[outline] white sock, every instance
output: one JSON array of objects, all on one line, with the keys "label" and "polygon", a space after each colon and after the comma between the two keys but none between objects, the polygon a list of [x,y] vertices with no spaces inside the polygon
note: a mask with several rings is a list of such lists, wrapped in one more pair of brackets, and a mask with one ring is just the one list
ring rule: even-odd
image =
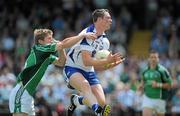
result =
[{"label": "white sock", "polygon": [[75,105],[78,106],[82,105],[79,103],[78,95],[76,95],[73,100]]}]

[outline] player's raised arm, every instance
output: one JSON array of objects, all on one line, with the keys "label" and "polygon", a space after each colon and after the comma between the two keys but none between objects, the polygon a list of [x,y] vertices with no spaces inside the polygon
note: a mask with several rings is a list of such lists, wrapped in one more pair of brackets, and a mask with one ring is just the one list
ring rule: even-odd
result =
[{"label": "player's raised arm", "polygon": [[76,36],[66,38],[62,41],[60,42],[62,42],[62,46],[63,48],[67,48],[71,47],[81,40],[81,39],[85,38],[88,39],[92,39],[93,40],[97,38],[96,34],[94,33],[83,33],[85,34],[81,34]]}]

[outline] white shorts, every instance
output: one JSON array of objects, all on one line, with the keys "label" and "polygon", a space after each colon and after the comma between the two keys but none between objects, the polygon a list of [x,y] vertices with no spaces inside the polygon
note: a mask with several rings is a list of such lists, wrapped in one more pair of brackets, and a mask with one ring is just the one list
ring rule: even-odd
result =
[{"label": "white shorts", "polygon": [[155,110],[155,112],[159,113],[163,113],[163,115],[166,111],[166,101],[161,99],[154,99],[150,98],[145,95],[143,97],[143,102],[142,107],[145,108],[150,108],[154,110]]},{"label": "white shorts", "polygon": [[33,116],[34,115],[35,115],[34,103],[34,99],[33,98],[24,88],[21,84],[17,84],[12,90],[9,97],[9,108],[11,113],[26,113]]}]

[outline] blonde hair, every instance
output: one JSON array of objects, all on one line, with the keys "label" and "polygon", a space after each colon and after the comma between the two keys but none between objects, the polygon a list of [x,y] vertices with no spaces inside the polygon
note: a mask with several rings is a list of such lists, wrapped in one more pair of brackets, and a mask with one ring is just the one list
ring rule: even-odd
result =
[{"label": "blonde hair", "polygon": [[40,43],[37,41],[42,40],[43,40],[49,35],[53,35],[53,34],[52,30],[48,29],[35,29],[34,32],[34,40],[35,44],[36,44]]}]

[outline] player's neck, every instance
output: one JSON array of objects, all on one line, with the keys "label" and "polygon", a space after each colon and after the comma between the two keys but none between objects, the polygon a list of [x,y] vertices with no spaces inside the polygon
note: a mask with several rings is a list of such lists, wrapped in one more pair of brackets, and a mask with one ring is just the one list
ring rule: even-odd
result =
[{"label": "player's neck", "polygon": [[105,30],[104,29],[102,26],[97,23],[95,25],[96,32],[98,36],[103,34]]},{"label": "player's neck", "polygon": [[158,64],[150,64],[150,69],[155,69],[157,65]]}]

